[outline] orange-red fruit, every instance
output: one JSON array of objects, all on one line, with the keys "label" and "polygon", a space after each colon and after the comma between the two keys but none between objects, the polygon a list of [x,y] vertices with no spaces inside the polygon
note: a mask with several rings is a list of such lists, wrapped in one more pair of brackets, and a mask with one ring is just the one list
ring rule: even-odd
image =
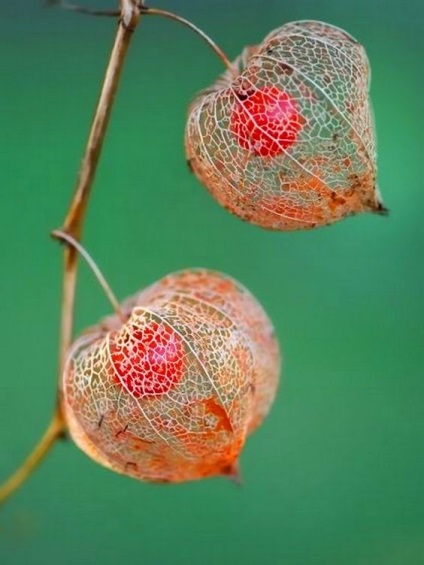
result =
[{"label": "orange-red fruit", "polygon": [[286,24],[269,34],[260,45],[246,48],[233,64],[233,71],[228,70],[210,87],[199,94],[190,106],[185,137],[187,159],[193,172],[221,205],[239,217],[267,229],[280,230],[309,229],[333,223],[350,215],[365,212],[385,213],[376,185],[376,163],[375,136],[369,94],[369,63],[364,49],[356,40],[344,31],[328,24],[312,21],[300,21]]},{"label": "orange-red fruit", "polygon": [[183,375],[185,349],[183,341],[179,335],[167,324],[160,324],[155,320],[141,329],[136,326],[126,327],[116,334],[110,344],[110,355],[115,374],[115,382],[131,393],[134,398],[141,398],[164,394],[177,385]]},{"label": "orange-red fruit", "polygon": [[125,302],[122,307],[129,318],[124,324],[114,315],[81,336],[72,347],[61,384],[61,401],[70,434],[78,446],[96,461],[118,472],[143,480],[163,482],[176,482],[235,473],[239,456],[247,436],[256,429],[268,412],[275,396],[278,380],[280,359],[278,346],[270,320],[256,299],[236,281],[222,274],[205,270],[189,270],[170,275]]},{"label": "orange-red fruit", "polygon": [[275,86],[266,86],[258,90],[236,93],[237,99],[231,115],[231,129],[241,147],[260,157],[272,157],[280,154],[296,142],[297,136],[302,127],[301,118],[298,113],[296,101],[284,91]]}]

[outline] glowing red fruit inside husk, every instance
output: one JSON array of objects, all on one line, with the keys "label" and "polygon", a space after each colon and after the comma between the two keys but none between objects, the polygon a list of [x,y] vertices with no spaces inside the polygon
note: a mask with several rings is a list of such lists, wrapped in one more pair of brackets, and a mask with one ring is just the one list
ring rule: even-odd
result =
[{"label": "glowing red fruit inside husk", "polygon": [[270,86],[247,93],[237,94],[237,100],[231,116],[231,130],[235,135],[240,146],[247,150],[251,150],[256,155],[262,157],[273,157],[280,154],[296,142],[298,134],[302,128],[302,120],[297,107],[296,101],[284,91],[275,86]]},{"label": "glowing red fruit inside husk", "polygon": [[236,475],[239,457],[247,438],[263,421],[270,409],[276,393],[279,375],[279,347],[269,318],[259,303],[244,287],[228,276],[211,271],[194,269],[171,274],[125,301],[121,306],[126,321],[115,315],[105,319],[81,335],[72,346],[61,383],[60,399],[69,434],[78,446],[95,461],[117,472],[142,480],[161,482],[178,482],[220,475]]},{"label": "glowing red fruit inside husk", "polygon": [[131,332],[125,332],[123,340],[113,341],[110,346],[111,358],[116,374],[114,378],[115,382],[122,385],[135,398],[164,394],[177,384],[183,375],[184,361],[184,346],[180,337],[169,325],[162,323],[152,322],[143,330],[133,327]]},{"label": "glowing red fruit inside husk", "polygon": [[260,44],[246,47],[233,62],[231,67],[212,84],[199,93],[190,105],[185,136],[186,157],[191,170],[217,201],[230,212],[247,221],[267,229],[287,231],[315,228],[333,223],[354,214],[369,212],[381,214],[386,213],[376,182],[377,176],[375,134],[369,97],[370,75],[369,63],[364,48],[344,30],[316,21],[290,22],[268,34]]}]

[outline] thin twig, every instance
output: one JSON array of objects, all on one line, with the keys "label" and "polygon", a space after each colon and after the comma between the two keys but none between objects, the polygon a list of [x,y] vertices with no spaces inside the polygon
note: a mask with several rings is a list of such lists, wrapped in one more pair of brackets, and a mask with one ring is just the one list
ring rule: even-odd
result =
[{"label": "thin twig", "polygon": [[[122,0],[122,19],[120,23],[106,73],[102,89],[81,166],[76,188],[62,230],[79,240],[89,195],[94,178],[103,142],[126,53],[132,36],[132,32],[138,22],[140,15],[139,7],[134,0]],[[65,250],[65,266],[63,286],[62,316],[59,373],[62,374],[63,369],[72,336],[76,275],[77,250],[68,246]]]},{"label": "thin twig", "polygon": [[24,462],[0,488],[0,505],[4,503],[22,484],[34,471],[48,453],[59,437],[61,437],[64,431],[63,421],[59,412],[56,412],[39,442]]},{"label": "thin twig", "polygon": [[[143,2],[139,2],[139,8],[142,15],[158,15],[178,22],[192,30],[197,34],[208,44],[223,63],[232,73],[238,75],[238,72],[222,49],[216,43],[212,38],[190,21],[170,11],[143,5]],[[109,17],[119,15],[119,12],[112,10],[99,10],[89,8],[62,0],[48,0],[48,4],[60,5],[64,9],[91,16],[102,16]]]},{"label": "thin twig", "polygon": [[[135,0],[121,0],[120,21],[114,44],[107,68],[103,85],[90,132],[73,197],[61,231],[65,232],[76,240],[80,238],[86,209],[112,107],[128,47],[134,30],[140,19],[140,4]],[[0,489],[0,505],[6,501],[12,493],[18,489],[48,453],[59,437],[63,436],[66,428],[59,402],[44,436],[23,464]],[[72,339],[77,260],[77,250],[73,247],[66,247],[63,286],[61,332],[59,358],[59,376],[61,376]]]},{"label": "thin twig", "polygon": [[67,2],[60,0],[47,0],[46,5],[56,5],[66,10],[93,16],[115,17],[119,17],[121,13],[119,10],[100,10],[88,8],[75,4]]},{"label": "thin twig", "polygon": [[93,273],[103,290],[118,317],[119,317],[124,324],[127,318],[121,308],[119,302],[105,277],[95,261],[84,247],[74,238],[69,234],[60,230],[54,230],[51,235],[55,238],[62,241],[75,248],[79,255],[83,257]]},{"label": "thin twig", "polygon": [[[78,242],[81,236],[84,218],[104,139],[125,58],[133,32],[139,21],[142,14],[151,15],[159,15],[181,23],[196,32],[214,51],[231,72],[236,72],[227,56],[211,38],[189,21],[173,13],[164,10],[146,7],[143,0],[120,0],[120,12],[93,10],[65,2],[50,0],[50,4],[56,3],[68,9],[92,15],[111,16],[120,15],[119,25],[93,121],[82,161],[76,186],[62,229],[53,232],[55,236],[65,240],[72,245],[65,248],[61,325],[61,334],[59,350],[59,376],[61,376],[65,365],[68,350],[72,340],[78,252],[85,257],[103,287],[118,315],[124,316],[114,295],[98,268]],[[0,487],[0,506],[22,485],[48,453],[59,438],[65,436],[66,426],[58,399],[55,412],[44,434],[37,445],[17,471]]]},{"label": "thin twig", "polygon": [[179,22],[193,31],[201,37],[212,49],[221,60],[226,67],[233,73],[238,73],[234,66],[221,48],[203,31],[191,22],[188,20],[172,12],[161,9],[149,7],[150,6],[140,6],[141,12],[144,15],[157,15]]}]

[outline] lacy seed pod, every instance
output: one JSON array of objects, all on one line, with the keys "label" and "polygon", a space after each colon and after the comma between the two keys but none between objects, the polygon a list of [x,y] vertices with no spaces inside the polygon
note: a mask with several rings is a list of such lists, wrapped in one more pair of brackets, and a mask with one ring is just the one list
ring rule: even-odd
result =
[{"label": "lacy seed pod", "polygon": [[190,106],[185,139],[187,160],[196,175],[220,204],[239,217],[268,229],[281,230],[308,229],[332,223],[349,215],[367,211],[382,213],[386,211],[382,204],[376,185],[376,163],[374,130],[369,97],[369,64],[363,47],[343,30],[321,22],[301,21],[287,24],[269,34],[260,45],[246,48],[233,64],[237,76],[229,70],[211,87],[202,92]]},{"label": "lacy seed pod", "polygon": [[72,347],[61,385],[62,406],[71,436],[79,447],[96,461],[115,471],[143,480],[162,482],[177,482],[217,475],[236,475],[238,458],[246,438],[262,421],[274,400],[279,376],[279,350],[270,320],[256,299],[236,281],[219,273],[203,270],[189,270],[170,275],[128,300],[122,306],[128,321],[124,323],[116,316],[112,316],[80,337]]}]

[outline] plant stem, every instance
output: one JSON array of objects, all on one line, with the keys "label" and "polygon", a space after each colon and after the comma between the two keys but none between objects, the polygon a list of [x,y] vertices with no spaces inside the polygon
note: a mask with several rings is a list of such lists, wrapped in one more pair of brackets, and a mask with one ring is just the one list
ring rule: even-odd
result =
[{"label": "plant stem", "polygon": [[145,6],[140,7],[142,15],[156,15],[164,17],[171,20],[176,21],[187,27],[193,31],[203,39],[208,44],[223,63],[232,73],[238,75],[238,71],[234,67],[229,59],[222,49],[202,30],[188,20],[172,12],[166,10]]},{"label": "plant stem", "polygon": [[[141,4],[135,0],[120,0],[121,13],[118,29],[106,72],[79,173],[75,190],[61,231],[65,232],[78,241],[81,235],[84,218],[110,115],[126,55],[133,32],[139,22],[141,13]],[[32,473],[37,466],[45,457],[57,440],[65,433],[66,425],[58,402],[51,421],[41,440],[21,466],[0,489],[0,506],[4,503],[22,484]],[[78,252],[74,247],[66,247],[65,252],[61,322],[61,333],[59,351],[59,376],[61,376],[72,339]]]},{"label": "plant stem", "polygon": [[0,505],[4,503],[22,484],[33,472],[50,450],[59,437],[63,435],[64,430],[63,421],[60,413],[56,411],[44,434],[36,446],[21,466],[0,488]]},{"label": "plant stem", "polygon": [[[81,166],[75,192],[61,231],[68,233],[77,240],[80,239],[83,221],[102,146],[121,72],[134,27],[137,25],[140,14],[137,4],[128,0],[122,0],[122,17],[125,18],[125,10],[131,3],[133,11],[133,18],[127,21],[121,20],[112,51],[101,92]],[[63,285],[62,313],[59,372],[62,373],[72,336],[76,275],[77,249],[68,246],[65,250],[65,263]]]},{"label": "plant stem", "polygon": [[66,10],[72,11],[92,16],[115,17],[120,17],[120,10],[100,10],[88,8],[61,0],[48,0],[47,3],[49,5],[58,5]]},{"label": "plant stem", "polygon": [[[204,40],[221,60],[226,67],[236,76],[239,74],[237,68],[234,67],[228,57],[212,38],[190,21],[170,11],[143,5],[143,1],[139,2],[140,13],[143,15],[158,15],[174,21],[178,22],[192,30]],[[71,3],[61,0],[49,0],[47,3],[60,5],[64,9],[92,16],[97,16],[114,17],[120,13],[113,10],[100,10],[87,8],[78,4]]]},{"label": "plant stem", "polygon": [[60,230],[55,230],[51,233],[52,237],[64,242],[75,248],[78,253],[86,262],[100,285],[113,308],[116,314],[124,324],[126,322],[127,318],[120,306],[119,302],[111,287],[97,264],[86,249],[74,238],[69,234]]}]

